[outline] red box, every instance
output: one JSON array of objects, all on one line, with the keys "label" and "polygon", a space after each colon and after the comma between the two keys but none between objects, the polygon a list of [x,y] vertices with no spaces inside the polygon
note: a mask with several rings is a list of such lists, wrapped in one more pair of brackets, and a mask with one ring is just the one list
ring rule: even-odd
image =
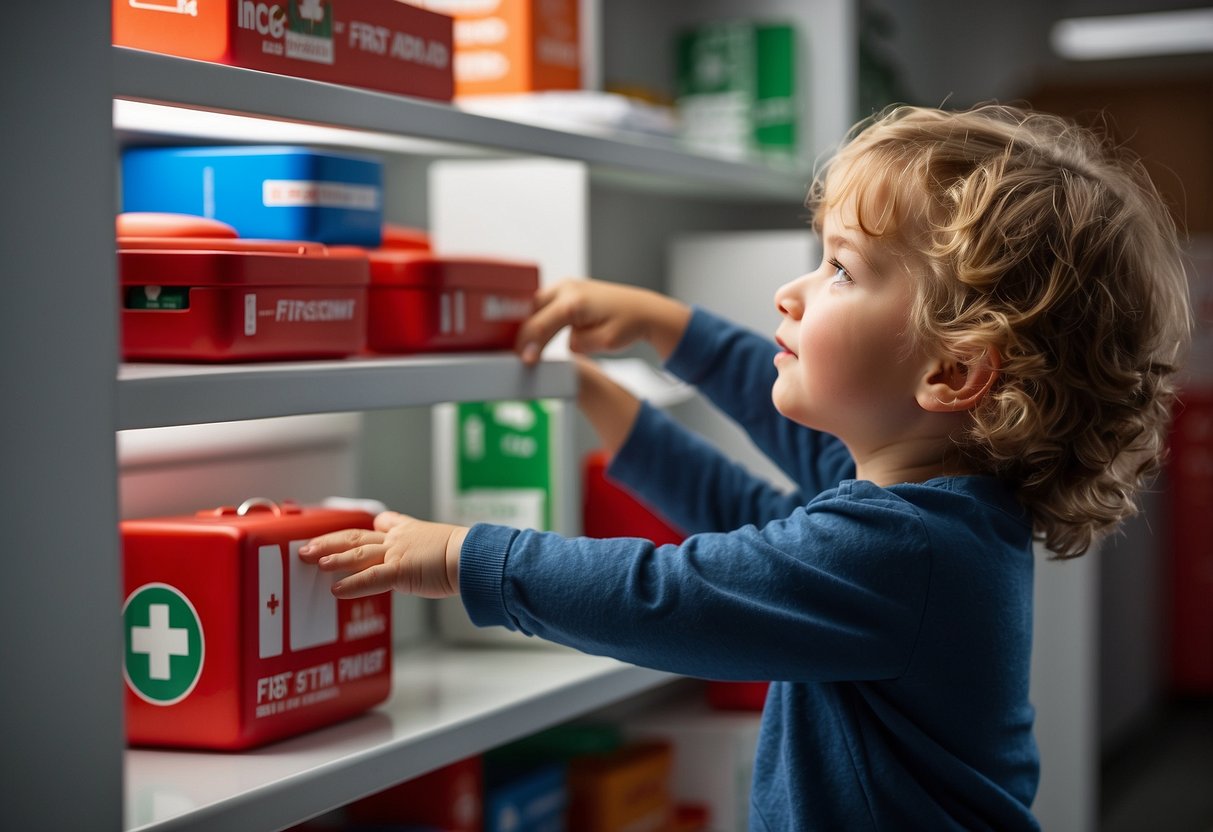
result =
[{"label": "red box", "polygon": [[521,324],[534,310],[533,298],[539,286],[539,270],[534,264],[490,259],[440,257],[428,252],[399,249],[377,249],[369,252],[371,275],[367,332],[367,349],[382,353],[512,349]]},{"label": "red box", "polygon": [[706,686],[708,703],[713,709],[733,711],[753,711],[760,712],[764,709],[770,683],[765,681],[744,682],[722,681],[709,681]]},{"label": "red box", "polygon": [[647,539],[658,545],[681,543],[686,536],[659,516],[645,503],[606,476],[606,470],[609,461],[606,452],[599,450],[587,454],[584,464],[583,511],[583,528],[586,536],[595,538],[636,537]]},{"label": "red box", "polygon": [[358,824],[405,825],[429,826],[448,832],[480,832],[483,828],[483,772],[482,757],[476,756],[462,760],[349,804],[346,808],[346,815]]},{"label": "red box", "polygon": [[447,101],[453,96],[453,25],[450,17],[393,0],[269,0],[144,0],[112,0],[114,44],[270,72]]},{"label": "red box", "polygon": [[346,528],[372,528],[373,516],[361,511],[306,508],[254,498],[238,508],[224,507],[188,516],[125,521],[121,524],[124,564],[124,665],[127,737],[130,744],[232,750],[249,748],[347,719],[385,700],[391,688],[391,598],[386,594],[355,600],[337,600],[330,592],[334,577],[298,559],[297,548],[314,536]]},{"label": "red box", "polygon": [[122,351],[124,359],[207,362],[344,357],[359,352],[365,343],[368,266],[364,250],[351,247],[329,247],[316,243],[233,239],[222,237],[119,236],[118,243],[122,295]]},{"label": "red box", "polygon": [[1213,503],[1213,389],[1182,390],[1172,429],[1168,493],[1171,528],[1170,575],[1171,681],[1174,691],[1188,695],[1207,695],[1213,692],[1213,512],[1209,511]]}]

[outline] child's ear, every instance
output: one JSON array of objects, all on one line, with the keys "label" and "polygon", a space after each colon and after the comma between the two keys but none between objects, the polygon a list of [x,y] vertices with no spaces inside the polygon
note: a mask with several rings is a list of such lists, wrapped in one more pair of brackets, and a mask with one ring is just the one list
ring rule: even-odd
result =
[{"label": "child's ear", "polygon": [[956,356],[948,356],[934,360],[924,375],[916,396],[919,406],[929,412],[957,412],[971,410],[977,406],[998,380],[1001,366],[1001,356],[994,346],[986,346],[980,353],[966,361]]}]

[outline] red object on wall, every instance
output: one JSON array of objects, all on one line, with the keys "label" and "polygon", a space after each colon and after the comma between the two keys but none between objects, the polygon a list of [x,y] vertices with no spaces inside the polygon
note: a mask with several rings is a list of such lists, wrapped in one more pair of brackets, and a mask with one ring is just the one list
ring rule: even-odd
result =
[{"label": "red object on wall", "polygon": [[433,826],[446,832],[481,832],[483,824],[483,771],[482,758],[478,756],[462,760],[350,804],[345,811],[351,819],[362,824],[419,825]]},{"label": "red object on wall", "polygon": [[118,229],[142,236],[119,236],[119,269],[122,286],[122,351],[124,359],[206,362],[344,357],[361,351],[366,337],[366,296],[370,270],[364,250],[348,246],[328,248],[320,243],[238,239],[219,228],[211,230],[204,219],[146,214],[120,218]]},{"label": "red object on wall", "polygon": [[1172,430],[1169,472],[1170,514],[1172,532],[1171,583],[1171,680],[1176,692],[1192,694],[1213,694],[1213,391],[1183,392]]},{"label": "red object on wall", "polygon": [[744,711],[763,711],[769,687],[769,682],[728,682],[714,681],[708,683],[707,694],[709,705],[717,710]]},{"label": "red object on wall", "polygon": [[534,309],[534,296],[539,286],[539,273],[536,264],[484,258],[442,257],[420,249],[410,250],[402,241],[392,240],[391,247],[369,250],[370,278],[367,349],[381,353],[512,349],[519,329]]},{"label": "red object on wall", "polygon": [[585,472],[583,494],[583,529],[586,536],[596,538],[625,537],[637,537],[650,540],[659,545],[681,543],[685,535],[665,521],[639,499],[607,477],[608,455],[600,449],[587,455],[584,465]]},{"label": "red object on wall", "polygon": [[346,528],[373,528],[373,517],[366,512],[301,507],[257,499],[238,508],[224,507],[188,516],[124,521],[121,525],[124,565],[124,664],[127,738],[130,744],[232,750],[246,749],[352,717],[387,698],[391,684],[391,599],[387,594],[354,600],[337,600],[330,592],[333,576],[299,560],[297,548],[314,536]]},{"label": "red object on wall", "polygon": [[[678,544],[685,538],[684,534],[669,524],[639,499],[605,476],[609,461],[606,453],[600,450],[589,453],[585,461],[584,502],[583,530],[586,536],[597,538],[622,537],[637,537],[650,540],[657,544]],[[707,685],[708,702],[712,707],[724,710],[763,710],[769,682],[736,682],[710,681]]]},{"label": "red object on wall", "polygon": [[114,44],[263,71],[448,101],[454,96],[452,18],[395,0],[150,0],[136,4],[126,0],[112,0]]}]

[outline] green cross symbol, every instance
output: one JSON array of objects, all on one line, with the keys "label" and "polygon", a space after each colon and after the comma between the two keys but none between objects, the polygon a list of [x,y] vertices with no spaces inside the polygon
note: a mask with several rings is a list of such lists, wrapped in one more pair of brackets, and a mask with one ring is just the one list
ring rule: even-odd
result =
[{"label": "green cross symbol", "polygon": [[162,583],[148,583],[134,590],[127,598],[123,610],[125,641],[124,675],[127,683],[135,694],[151,704],[165,706],[175,704],[190,694],[200,677],[204,658],[204,641],[201,623],[196,610],[186,596],[175,587]]}]

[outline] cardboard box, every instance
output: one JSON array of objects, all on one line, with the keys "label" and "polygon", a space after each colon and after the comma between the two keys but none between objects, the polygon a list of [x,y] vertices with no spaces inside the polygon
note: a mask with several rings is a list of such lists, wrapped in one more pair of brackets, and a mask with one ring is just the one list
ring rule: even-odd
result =
[{"label": "cardboard box", "polygon": [[171,235],[118,237],[122,300],[121,317],[123,359],[210,362],[344,357],[362,351],[366,335],[366,296],[369,273],[365,253],[358,248],[331,249],[316,243],[235,239],[230,237],[176,237]]},{"label": "cardboard box", "polygon": [[455,95],[460,96],[579,89],[581,85],[579,0],[483,0],[469,3],[464,0],[409,0],[428,9],[454,17],[454,63]]},{"label": "cardboard box", "polygon": [[114,44],[269,72],[446,101],[453,95],[452,54],[452,22],[449,17],[394,0],[200,0],[112,0]]},{"label": "cardboard box", "polygon": [[339,601],[329,591],[335,577],[299,560],[298,547],[317,535],[348,528],[373,528],[373,517],[365,512],[301,507],[254,498],[238,508],[226,506],[189,516],[124,521],[121,525],[125,603],[122,612],[125,633],[126,729],[130,744],[229,750],[246,749],[350,718],[386,699],[391,689],[391,606],[389,595]]}]

